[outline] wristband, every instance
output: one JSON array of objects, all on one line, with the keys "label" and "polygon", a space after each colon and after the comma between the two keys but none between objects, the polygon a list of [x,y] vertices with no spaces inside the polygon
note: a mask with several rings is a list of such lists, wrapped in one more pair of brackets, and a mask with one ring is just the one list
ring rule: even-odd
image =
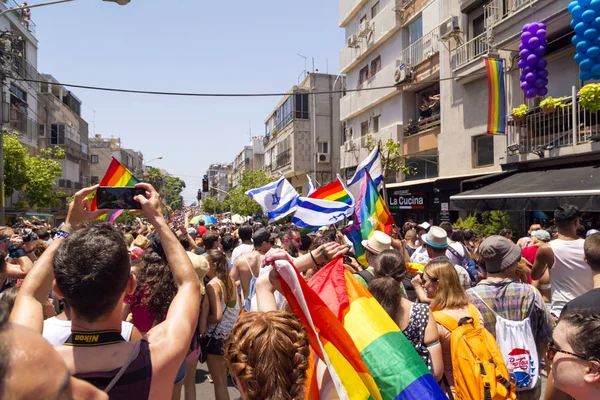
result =
[{"label": "wristband", "polygon": [[57,231],[55,235],[55,238],[59,238],[60,237],[65,238],[65,239],[69,237],[70,233],[64,230],[64,229],[60,229],[62,230]]},{"label": "wristband", "polygon": [[74,230],[72,227],[68,226],[64,223],[60,225],[58,229],[60,231],[62,231],[68,234],[69,235],[73,234]]},{"label": "wristband", "polygon": [[316,268],[317,267],[320,265],[316,262],[316,261],[312,253],[312,251],[309,252],[309,253],[313,262]]}]

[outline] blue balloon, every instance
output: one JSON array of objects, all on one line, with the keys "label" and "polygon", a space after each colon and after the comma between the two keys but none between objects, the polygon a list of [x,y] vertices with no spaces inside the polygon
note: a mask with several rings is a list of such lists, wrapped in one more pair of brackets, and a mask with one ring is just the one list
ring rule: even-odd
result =
[{"label": "blue balloon", "polygon": [[535,54],[539,57],[543,57],[544,56],[546,51],[546,47],[544,46],[540,46],[533,50],[534,54]]},{"label": "blue balloon", "polygon": [[539,59],[535,66],[536,70],[540,70],[545,69],[548,63],[547,62],[545,59]]},{"label": "blue balloon", "polygon": [[586,32],[585,31],[591,28],[591,25],[581,21],[576,24],[574,28],[576,34],[581,35],[582,35]]},{"label": "blue balloon", "polygon": [[582,53],[576,53],[574,57],[575,62],[579,64],[585,57],[586,56]]},{"label": "blue balloon", "polygon": [[592,26],[597,29],[600,29],[600,17],[598,17],[592,22]]},{"label": "blue balloon", "polygon": [[583,81],[587,81],[591,79],[592,77],[590,72],[588,71],[581,71],[580,74],[580,79]]},{"label": "blue balloon", "polygon": [[590,9],[594,10],[595,11],[600,11],[600,0],[592,0],[590,3]]},{"label": "blue balloon", "polygon": [[600,47],[592,46],[594,47],[591,47],[587,50],[586,55],[591,58],[598,58],[596,57],[600,56]]},{"label": "blue balloon", "polygon": [[548,74],[548,71],[544,69],[543,70],[537,71],[537,77],[542,79],[547,78]]},{"label": "blue balloon", "polygon": [[596,13],[592,10],[587,10],[582,13],[581,19],[586,22],[590,22],[594,21],[596,17]]},{"label": "blue balloon", "polygon": [[580,5],[576,5],[571,11],[571,13],[574,19],[581,19],[584,10]]},{"label": "blue balloon", "polygon": [[596,29],[592,28],[588,29],[583,33],[584,39],[589,41],[594,39],[598,36],[598,32]]},{"label": "blue balloon", "polygon": [[571,40],[572,44],[576,46],[579,43],[584,39],[582,35],[581,36],[576,34],[576,35],[573,36]]},{"label": "blue balloon", "polygon": [[600,66],[599,64],[595,64],[592,68],[590,72],[591,72],[593,79],[600,79]]},{"label": "blue balloon", "polygon": [[586,58],[580,62],[580,69],[583,70],[587,71],[591,70],[592,66],[594,65],[594,61],[591,60],[593,59]]},{"label": "blue balloon", "polygon": [[[578,5],[578,2],[576,1],[571,1],[573,2],[569,3],[568,7],[568,11],[571,12],[572,12],[573,8]],[[524,30],[526,29],[524,28],[523,28]]]},{"label": "blue balloon", "polygon": [[530,54],[527,58],[527,63],[530,65],[534,65],[538,63],[539,59],[539,57],[534,54]]},{"label": "blue balloon", "polygon": [[546,96],[548,93],[548,89],[545,87],[541,87],[543,88],[538,89],[538,95],[541,96]]},{"label": "blue balloon", "polygon": [[584,53],[591,47],[589,42],[584,40],[581,40],[576,46],[577,52],[581,52]]},{"label": "blue balloon", "polygon": [[534,49],[538,47],[539,47],[540,39],[534,36],[530,39],[529,40],[527,44],[528,47],[533,50]]},{"label": "blue balloon", "polygon": [[584,7],[584,8],[588,6],[589,5],[591,0],[579,0],[578,2],[580,6]]}]

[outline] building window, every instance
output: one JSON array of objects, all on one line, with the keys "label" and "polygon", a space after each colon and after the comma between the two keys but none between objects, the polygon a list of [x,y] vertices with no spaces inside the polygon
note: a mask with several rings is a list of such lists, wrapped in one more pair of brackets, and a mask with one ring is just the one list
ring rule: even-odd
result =
[{"label": "building window", "polygon": [[472,35],[471,39],[476,37],[484,33],[485,31],[485,25],[484,16],[482,13],[482,15],[478,17],[473,19],[472,24]]},{"label": "building window", "polygon": [[473,139],[474,147],[474,159],[475,167],[482,167],[487,166],[494,165],[494,136],[490,135],[484,135],[482,136],[478,136]]},{"label": "building window", "polygon": [[378,133],[379,131],[379,123],[380,115],[373,117],[373,133]]},{"label": "building window", "polygon": [[300,119],[309,119],[309,94],[295,94],[295,118]]},{"label": "building window", "polygon": [[359,23],[363,24],[362,23],[366,21],[367,21],[367,14],[365,14],[360,18]]},{"label": "building window", "polygon": [[439,176],[438,171],[438,154],[426,154],[417,154],[408,157],[406,166],[409,168],[409,173],[405,174],[405,181],[413,181],[417,180],[435,178]]},{"label": "building window", "polygon": [[329,148],[328,148],[329,143],[327,142],[318,142],[318,153],[329,153]]},{"label": "building window", "polygon": [[360,70],[359,75],[359,85],[361,85],[366,81],[368,80],[369,76],[369,67],[368,65],[366,66]]},{"label": "building window", "polygon": [[371,18],[373,18],[379,13],[380,9],[380,2],[378,1],[372,6],[371,11]]},{"label": "building window", "polygon": [[93,164],[97,164],[99,162],[99,158],[98,155],[91,155],[90,158],[90,162]]},{"label": "building window", "polygon": [[374,77],[381,69],[381,56],[376,57],[371,63],[370,70],[370,78]]},{"label": "building window", "polygon": [[51,144],[59,145],[61,144],[65,144],[65,125],[59,124],[51,124]]},{"label": "building window", "polygon": [[410,24],[408,28],[409,38],[409,42],[411,45],[420,39],[423,35],[423,31],[422,16],[420,16]]},{"label": "building window", "polygon": [[361,123],[361,137],[363,137],[369,134],[369,122],[367,121]]},{"label": "building window", "polygon": [[39,137],[41,138],[45,138],[46,136],[46,125],[44,124],[39,124],[39,128],[38,133],[39,131]]},{"label": "building window", "polygon": [[99,177],[97,176],[91,176],[91,184],[92,186],[98,184],[99,182]]}]

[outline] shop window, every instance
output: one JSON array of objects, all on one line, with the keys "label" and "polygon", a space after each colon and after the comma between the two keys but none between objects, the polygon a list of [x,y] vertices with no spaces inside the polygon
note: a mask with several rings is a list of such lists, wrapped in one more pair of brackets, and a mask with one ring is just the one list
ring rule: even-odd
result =
[{"label": "shop window", "polygon": [[494,136],[490,135],[485,135],[481,136],[473,137],[474,156],[474,167],[481,167],[494,165]]},{"label": "shop window", "polygon": [[410,169],[410,173],[405,175],[405,181],[413,181],[425,179],[435,178],[439,176],[438,171],[438,154],[416,154],[407,158],[406,165]]}]

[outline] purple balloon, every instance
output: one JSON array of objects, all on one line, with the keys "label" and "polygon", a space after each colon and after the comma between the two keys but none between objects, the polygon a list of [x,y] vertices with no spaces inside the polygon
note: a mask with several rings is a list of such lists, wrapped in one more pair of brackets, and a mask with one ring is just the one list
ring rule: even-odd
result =
[{"label": "purple balloon", "polygon": [[526,91],[525,96],[527,98],[533,98],[537,96],[538,95],[538,91],[537,88],[530,88]]},{"label": "purple balloon", "polygon": [[531,24],[528,23],[524,25],[522,29],[522,32],[528,32],[529,30],[529,28]]},{"label": "purple balloon", "polygon": [[528,49],[523,49],[525,50],[520,51],[520,55],[521,59],[527,59],[531,53],[530,52]]},{"label": "purple balloon", "polygon": [[531,84],[534,83],[537,77],[535,73],[531,72],[531,73],[526,74],[525,81]]},{"label": "purple balloon", "polygon": [[542,40],[546,38],[547,32],[545,29],[540,29],[536,32],[535,36],[539,39]]},{"label": "purple balloon", "polygon": [[544,56],[546,51],[546,47],[544,46],[539,46],[533,50],[534,54],[535,54],[539,57],[543,57]]},{"label": "purple balloon", "polygon": [[549,82],[550,81],[546,78],[544,78],[543,81],[543,85],[546,86]]},{"label": "purple balloon", "polygon": [[521,69],[525,68],[527,64],[525,60],[521,59],[518,62],[518,67]]},{"label": "purple balloon", "polygon": [[535,87],[539,89],[540,88],[544,87],[545,86],[544,81],[543,79],[536,79],[534,83]]},{"label": "purple balloon", "polygon": [[539,57],[534,54],[530,54],[527,58],[527,63],[532,66],[538,63],[539,59]]},{"label": "purple balloon", "polygon": [[526,74],[531,72],[535,72],[535,71],[533,67],[528,65],[524,68],[523,68],[522,72]]},{"label": "purple balloon", "polygon": [[530,89],[530,84],[527,82],[523,82],[520,84],[520,88],[525,92]]},{"label": "purple balloon", "polygon": [[545,30],[546,28],[546,24],[542,22],[539,22],[538,25],[538,29],[542,29]]},{"label": "purple balloon", "polygon": [[523,51],[521,50],[526,49],[525,45],[522,43],[519,45],[519,51]]},{"label": "purple balloon", "polygon": [[535,35],[540,28],[538,23],[534,22],[535,23],[531,23],[530,28],[529,26],[528,32],[532,34],[533,35]]},{"label": "purple balloon", "polygon": [[535,66],[537,70],[540,70],[545,69],[548,63],[547,62],[545,59],[539,59],[536,64]]},{"label": "purple balloon", "polygon": [[537,71],[537,77],[540,78],[547,78],[548,74],[548,71],[544,69]]},{"label": "purple balloon", "polygon": [[535,37],[529,32],[523,32],[521,36],[521,40],[524,45],[526,45],[532,37]]},{"label": "purple balloon", "polygon": [[548,89],[545,87],[541,87],[543,88],[538,89],[538,95],[541,96],[546,96],[548,93]]},{"label": "purple balloon", "polygon": [[528,42],[527,44],[528,48],[532,49],[532,50],[538,47],[539,45],[540,39],[536,38],[538,37],[533,36]]}]

